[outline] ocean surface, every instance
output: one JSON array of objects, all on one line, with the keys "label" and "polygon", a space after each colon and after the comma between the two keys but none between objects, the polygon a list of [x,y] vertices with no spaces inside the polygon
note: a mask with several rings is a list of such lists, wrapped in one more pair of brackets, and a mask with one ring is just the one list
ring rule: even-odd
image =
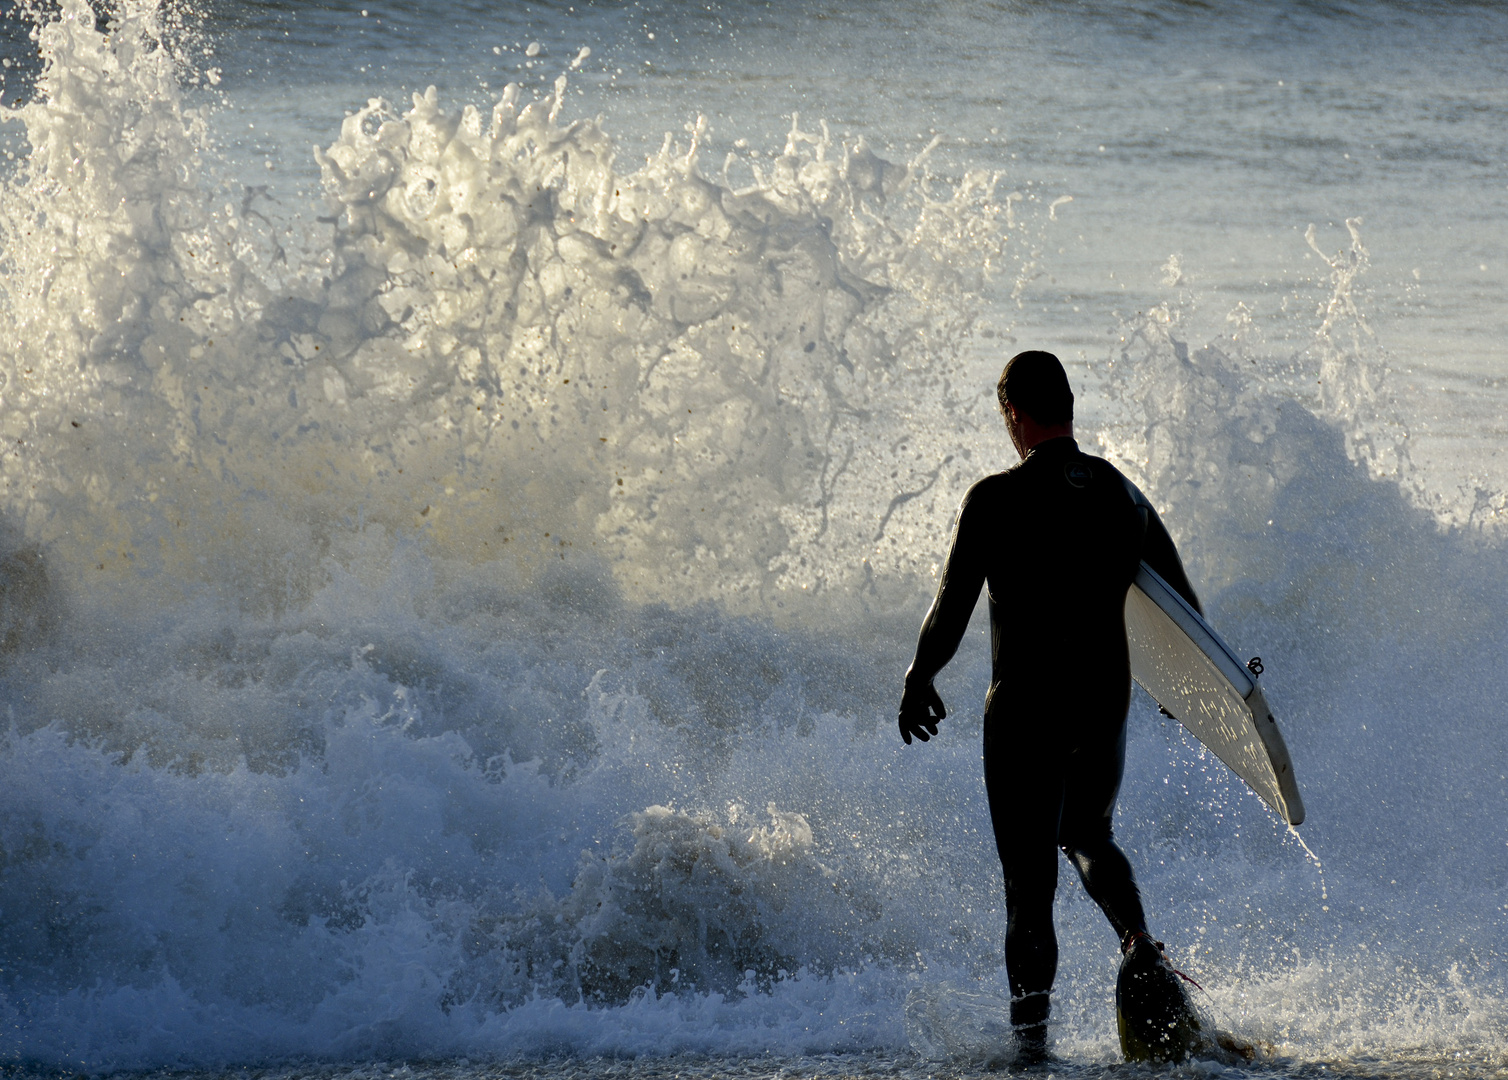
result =
[{"label": "ocean surface", "polygon": [[[1016,460],[993,405],[994,378],[1015,350],[1048,347],[1071,367],[1080,443],[1115,460],[1160,507],[1213,621],[1243,656],[1260,654],[1310,814],[1298,837],[1138,691],[1117,824],[1160,936],[1218,1023],[1260,1046],[1257,1061],[1198,1061],[1176,1076],[1508,1076],[1508,308],[1508,8],[1496,3],[1271,2],[387,2],[5,3],[0,19],[0,1071],[15,1078],[110,1074],[431,1080],[972,1076],[989,1068],[989,1027],[1005,997],[1002,892],[977,759],[988,658],[983,613],[938,685],[951,710],[938,740],[903,747],[893,709],[959,499],[971,482]],[[1117,1062],[1112,932],[1065,868],[1056,911],[1063,953],[1053,1014],[1058,1076],[1154,1075]],[[936,1001],[977,1003],[942,1020],[917,1020]]]}]

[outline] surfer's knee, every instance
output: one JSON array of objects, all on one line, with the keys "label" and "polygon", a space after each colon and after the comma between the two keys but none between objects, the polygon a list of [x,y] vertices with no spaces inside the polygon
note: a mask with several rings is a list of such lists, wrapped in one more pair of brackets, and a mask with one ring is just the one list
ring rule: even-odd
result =
[{"label": "surfer's knee", "polygon": [[1050,858],[1040,858],[1029,860],[1017,860],[1005,867],[1004,880],[1007,910],[1035,907],[1051,908],[1058,881],[1057,851],[1049,847]]}]

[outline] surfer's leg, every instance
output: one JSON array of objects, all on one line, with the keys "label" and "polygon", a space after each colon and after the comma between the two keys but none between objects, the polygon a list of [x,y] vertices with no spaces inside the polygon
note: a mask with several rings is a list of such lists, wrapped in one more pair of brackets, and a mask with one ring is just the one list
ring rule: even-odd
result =
[{"label": "surfer's leg", "polygon": [[1132,933],[1147,931],[1146,917],[1132,869],[1125,855],[1109,836],[1099,840],[1078,842],[1071,848],[1065,845],[1064,850],[1077,870],[1087,892],[1100,907],[1123,944]]},{"label": "surfer's leg", "polygon": [[1057,851],[1052,851],[1051,857],[1019,858],[1005,872],[1007,922],[1005,953],[1008,979],[1012,994],[1011,1009],[1012,1023],[1017,1026],[1045,1024],[1050,1010],[1050,994],[1058,962],[1058,950],[1052,918],[1052,903],[1057,874]]},{"label": "surfer's leg", "polygon": [[1122,943],[1134,932],[1147,930],[1144,909],[1129,861],[1113,840],[1112,827],[1113,814],[1124,767],[1126,726],[1123,720],[1103,738],[1079,747],[1072,757],[1065,783],[1064,805],[1059,832],[1059,845],[1076,869],[1087,893],[1101,908]]},{"label": "surfer's leg", "polygon": [[987,721],[985,737],[985,776],[997,846],[1004,874],[1007,920],[1005,951],[1007,974],[1012,996],[1011,1022],[1037,1040],[1043,1040],[1059,953],[1051,915],[1058,869],[1056,840],[1063,797],[1063,783],[1059,761],[1046,760],[1040,749],[1024,746]]}]

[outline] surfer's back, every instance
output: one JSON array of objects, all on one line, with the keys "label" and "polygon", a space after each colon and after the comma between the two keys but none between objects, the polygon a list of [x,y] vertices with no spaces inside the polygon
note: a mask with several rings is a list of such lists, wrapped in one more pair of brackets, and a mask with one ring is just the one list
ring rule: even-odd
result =
[{"label": "surfer's back", "polygon": [[1015,468],[984,478],[971,489],[959,513],[958,554],[978,561],[987,584],[991,610],[995,685],[1008,682],[1016,694],[1036,683],[1061,687],[1070,667],[1080,669],[1068,684],[1083,684],[1092,673],[1118,688],[1129,680],[1124,620],[1125,597],[1142,556],[1147,523],[1135,489],[1109,461],[1080,452],[1072,438],[1058,438],[1039,445]]}]

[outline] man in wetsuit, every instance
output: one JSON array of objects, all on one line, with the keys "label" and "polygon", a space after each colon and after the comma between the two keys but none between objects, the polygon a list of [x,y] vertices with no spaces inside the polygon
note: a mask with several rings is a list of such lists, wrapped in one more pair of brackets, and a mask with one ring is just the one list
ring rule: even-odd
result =
[{"label": "man in wetsuit", "polygon": [[1072,436],[1073,395],[1061,363],[1050,353],[1029,350],[1010,359],[997,386],[998,401],[1021,463],[975,483],[961,502],[953,543],[906,678],[898,717],[902,738],[927,741],[947,714],[932,679],[955,654],[983,585],[987,584],[992,632],[992,679],[985,705],[983,748],[986,788],[1005,881],[1007,916],[1005,957],[1020,1058],[1030,1061],[1046,1057],[1046,1025],[1058,953],[1051,914],[1061,848],[1118,935],[1124,952],[1152,945],[1132,868],[1112,837],[1112,820],[1123,770],[1131,679],[1123,603],[1142,559],[1198,610],[1199,606],[1172,541],[1147,498],[1108,461],[1082,453]]}]

